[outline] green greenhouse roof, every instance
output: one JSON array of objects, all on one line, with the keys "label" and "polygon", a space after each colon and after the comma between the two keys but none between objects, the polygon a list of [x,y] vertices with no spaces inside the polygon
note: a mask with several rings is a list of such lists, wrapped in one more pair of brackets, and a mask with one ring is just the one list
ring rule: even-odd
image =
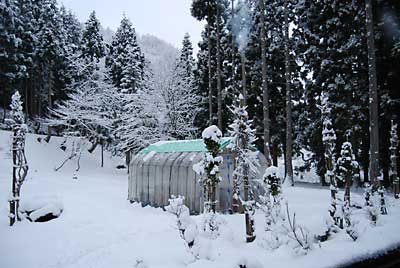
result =
[{"label": "green greenhouse roof", "polygon": [[[138,153],[142,154],[146,154],[151,152],[162,153],[185,152],[207,152],[206,147],[202,139],[197,139],[195,140],[190,140],[168,141],[160,141],[149,146],[145,148]],[[231,142],[231,138],[227,137],[221,138],[220,148],[223,149]]]}]

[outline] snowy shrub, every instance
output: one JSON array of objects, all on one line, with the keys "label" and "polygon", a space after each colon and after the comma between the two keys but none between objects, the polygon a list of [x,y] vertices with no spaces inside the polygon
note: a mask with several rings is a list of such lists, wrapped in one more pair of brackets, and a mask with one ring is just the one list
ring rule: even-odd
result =
[{"label": "snowy shrub", "polygon": [[197,226],[195,222],[191,219],[188,207],[184,205],[184,197],[182,196],[174,197],[176,196],[172,196],[169,200],[169,205],[165,208],[168,212],[176,216],[176,221],[178,230],[181,237],[186,243],[189,248],[190,248],[194,245],[195,239],[198,234]]},{"label": "snowy shrub", "polygon": [[349,200],[346,200],[341,207],[341,208],[343,212],[343,218],[342,222],[343,224],[343,228],[345,228],[347,234],[355,241],[358,239],[359,233],[358,229],[357,228],[358,221],[352,220],[351,215],[352,217],[352,209],[350,206]]},{"label": "snowy shrub", "polygon": [[191,252],[195,258],[196,259],[198,259],[215,260],[217,256],[216,257],[216,252],[213,245],[212,240],[209,239],[201,236],[200,236],[196,238],[196,242],[192,248],[191,247]]},{"label": "snowy shrub", "polygon": [[350,142],[344,142],[342,145],[340,153],[340,157],[338,158],[336,167],[337,171],[337,178],[339,182],[343,185],[346,185],[346,187],[350,187],[351,183],[352,185],[353,180],[359,177],[359,167],[358,163],[355,158],[355,156],[353,152],[352,146]]},{"label": "snowy shrub", "polygon": [[364,188],[364,196],[365,200],[364,209],[368,218],[374,226],[376,223],[378,219],[379,213],[379,209],[377,205],[378,201],[375,194],[374,196],[372,193],[372,187],[369,183],[365,183]]},{"label": "snowy shrub", "polygon": [[284,228],[285,222],[285,216],[281,208],[281,203],[283,199],[281,187],[281,178],[278,177],[277,172],[277,168],[273,166],[267,168],[264,177],[264,181],[265,195],[258,197],[260,198],[260,202],[259,206],[264,213],[265,217],[265,229],[266,233],[264,239],[267,247],[271,249],[275,249],[288,242],[286,229]]},{"label": "snowy shrub", "polygon": [[236,267],[234,268],[263,268],[263,266],[259,261],[252,259],[248,257],[242,257],[238,262]]},{"label": "snowy shrub", "polygon": [[220,236],[221,232],[222,232],[221,227],[225,225],[226,225],[226,221],[216,213],[208,212],[210,213],[204,213],[202,216],[201,226],[203,233],[206,237],[211,239],[215,239]]},{"label": "snowy shrub", "polygon": [[288,203],[286,203],[287,227],[287,234],[290,239],[291,239],[293,247],[296,253],[301,254],[307,254],[307,252],[313,248],[313,240],[312,242],[313,237],[309,231],[304,227],[300,225],[297,224],[296,219],[296,215],[294,211],[292,218],[290,214]]},{"label": "snowy shrub", "polygon": [[149,266],[145,263],[143,259],[137,259],[135,264],[134,267],[135,268],[149,268]]},{"label": "snowy shrub", "polygon": [[386,204],[384,196],[385,190],[384,186],[380,186],[377,192],[379,194],[380,198],[379,205],[380,203],[380,211],[382,215],[386,215],[387,213]]}]

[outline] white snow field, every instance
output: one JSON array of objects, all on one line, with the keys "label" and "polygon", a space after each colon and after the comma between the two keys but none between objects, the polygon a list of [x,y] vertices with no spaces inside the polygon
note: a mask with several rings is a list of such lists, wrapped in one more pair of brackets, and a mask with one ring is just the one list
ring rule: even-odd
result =
[{"label": "white snow field", "polygon": [[[398,199],[396,206],[393,198],[387,197],[389,215],[380,217],[376,226],[371,226],[363,210],[356,210],[353,218],[360,221],[359,228],[360,238],[355,242],[343,231],[320,245],[314,243],[314,248],[306,255],[296,255],[290,246],[283,246],[276,250],[267,249],[263,244],[264,218],[260,210],[255,214],[257,239],[251,244],[245,244],[244,215],[219,215],[225,223],[221,227],[221,235],[215,240],[209,240],[203,237],[198,241],[201,259],[195,261],[187,249],[176,228],[175,217],[159,208],[142,207],[138,204],[131,204],[127,200],[127,177],[126,170],[117,170],[116,166],[124,162],[119,158],[110,159],[106,153],[105,168],[100,167],[100,147],[93,154],[83,153],[81,161],[81,169],[77,174],[78,179],[72,179],[77,164],[72,160],[56,173],[53,169],[67,158],[70,152],[69,148],[64,152],[58,148],[63,139],[53,137],[49,144],[37,141],[38,136],[29,134],[27,138],[26,151],[29,168],[27,179],[22,188],[21,201],[50,199],[62,203],[63,212],[59,218],[43,223],[33,223],[27,220],[17,223],[12,227],[8,227],[8,198],[11,187],[11,175],[10,132],[0,131],[0,268],[62,268],[66,267],[99,268],[132,268],[136,267],[159,268],[199,267],[232,268],[239,267],[239,262],[247,264],[247,268],[274,267],[336,267],[349,261],[369,257],[393,248],[400,245],[400,205]],[[295,209],[297,222],[305,226],[312,232],[322,229],[330,200],[329,190],[316,187],[297,187],[285,188],[284,193],[288,200],[291,210]],[[362,203],[361,194],[353,193],[352,200]],[[202,216],[192,216],[195,221],[200,222]]]}]

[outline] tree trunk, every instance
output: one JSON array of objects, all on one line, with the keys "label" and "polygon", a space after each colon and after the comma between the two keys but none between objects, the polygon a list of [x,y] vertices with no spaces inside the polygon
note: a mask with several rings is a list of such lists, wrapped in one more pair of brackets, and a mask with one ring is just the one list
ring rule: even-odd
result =
[{"label": "tree trunk", "polygon": [[[240,194],[237,175],[233,174],[233,180],[232,201],[232,212],[234,213],[238,213],[239,211],[240,204],[239,203],[239,198]],[[235,92],[235,42],[233,34],[233,29],[231,32],[232,41],[231,39],[232,59],[232,78],[231,76],[232,82],[232,91]],[[233,21],[234,17],[234,0],[231,0],[231,21]],[[237,169],[236,168],[236,152],[233,158],[233,170]]]},{"label": "tree trunk", "polygon": [[263,116],[264,138],[264,145],[263,143],[264,154],[267,160],[267,165],[268,167],[272,165],[271,155],[270,150],[270,130],[269,107],[269,97],[267,75],[266,47],[265,19],[265,7],[264,0],[259,0],[260,12],[260,38],[261,48],[262,70],[262,81],[263,103]]},{"label": "tree trunk", "polygon": [[[245,218],[246,234],[246,242],[249,243],[254,241],[256,237],[254,231],[254,227],[253,210],[253,206],[250,202],[250,193],[249,172],[249,168],[248,164],[244,162],[245,163],[241,163],[243,166],[243,183],[244,205]],[[240,137],[239,142],[241,149],[245,149],[249,147],[248,140],[248,133],[244,133]],[[246,106],[244,97],[241,101],[241,105],[242,107]],[[245,130],[245,126],[242,125],[238,127]],[[248,118],[246,115],[246,121]]]},{"label": "tree trunk", "polygon": [[336,209],[337,202],[336,199],[337,187],[334,174],[333,166],[333,162],[332,155],[326,155],[325,161],[326,165],[327,175],[329,179],[330,184],[331,202],[332,209],[331,212],[331,217],[334,218]]},{"label": "tree trunk", "polygon": [[272,156],[271,154],[273,166],[279,167],[278,166],[278,153],[279,147],[278,149],[278,144],[276,141],[272,143]]},{"label": "tree trunk", "polygon": [[220,17],[219,6],[217,2],[217,19],[216,26],[217,38],[216,36],[217,42],[217,46],[216,50],[217,56],[217,112],[218,124],[218,128],[222,131],[222,96],[221,75],[221,66],[220,37]]},{"label": "tree trunk", "polygon": [[[17,216],[18,211],[17,211],[16,207],[17,189],[17,159],[16,144],[16,140],[13,136],[12,149],[13,168],[12,173],[12,196],[10,200],[9,199],[10,209],[10,226],[11,226],[15,223]],[[14,131],[14,135],[15,137],[15,133]]]},{"label": "tree trunk", "polygon": [[130,159],[131,161],[130,157],[131,155],[130,151],[129,151],[125,153],[125,157],[126,157],[125,159],[127,167],[127,172],[129,175],[130,169]]},{"label": "tree trunk", "polygon": [[207,24],[208,44],[208,79],[209,99],[209,124],[210,126],[213,125],[213,114],[212,110],[213,102],[212,82],[211,65],[211,31],[210,27],[211,21],[211,11],[209,6],[208,9],[208,20]]},{"label": "tree trunk", "polygon": [[104,142],[101,142],[101,167],[104,167]]},{"label": "tree trunk", "polygon": [[[48,70],[48,82],[47,80],[48,86],[48,109],[52,109],[52,97],[53,93],[52,90],[52,67],[51,62],[50,62],[47,68]],[[50,141],[51,137],[51,128],[50,124],[47,129],[47,135],[45,139],[44,139],[47,143]]]},{"label": "tree trunk", "polygon": [[[3,111],[2,121],[3,125],[5,123],[6,113],[7,103],[7,99],[4,93],[3,106],[4,110]],[[6,92],[6,91],[7,90],[3,91]]]},{"label": "tree trunk", "polygon": [[29,97],[28,92],[29,94],[28,85],[28,78],[23,79],[25,80],[25,105],[26,121],[25,119],[26,123],[29,117]]},{"label": "tree trunk", "polygon": [[367,33],[368,61],[369,92],[369,112],[370,134],[370,169],[369,176],[374,192],[379,187],[379,183],[378,179],[379,173],[379,141],[378,108],[377,83],[376,66],[375,50],[374,37],[373,20],[372,7],[372,0],[365,0],[366,23]]},{"label": "tree trunk", "polygon": [[293,172],[292,159],[292,119],[291,96],[291,77],[289,47],[289,26],[288,15],[289,9],[288,4],[288,0],[285,0],[284,27],[285,64],[285,69],[286,91],[286,150],[285,157],[286,176],[290,181],[292,186],[294,186]]},{"label": "tree trunk", "polygon": [[99,139],[98,141],[97,137],[94,143],[93,142],[90,148],[88,148],[88,152],[90,153],[94,153],[93,152],[96,148],[99,143]]},{"label": "tree trunk", "polygon": [[[233,28],[231,31],[231,35],[232,41],[231,39],[232,59],[232,79],[232,91],[235,92],[235,42],[233,32]],[[231,20],[233,23],[234,15],[234,0],[231,0]]]},{"label": "tree trunk", "polygon": [[212,182],[210,197],[211,205],[211,211],[212,213],[216,213],[216,188],[217,190],[216,183],[214,182]]},{"label": "tree trunk", "polygon": [[350,194],[351,180],[350,176],[346,176],[345,181],[345,189],[344,200],[346,204],[346,200],[348,202],[348,206],[350,206],[351,202],[350,204]]},{"label": "tree trunk", "polygon": [[249,243],[254,241],[256,237],[254,231],[254,220],[251,214],[250,216],[251,211],[249,207],[250,206],[248,203],[250,198],[249,197],[249,190],[250,186],[249,184],[248,167],[245,167],[243,180],[245,208],[245,215],[246,235],[246,242]]},{"label": "tree trunk", "polygon": [[241,55],[241,61],[242,79],[242,89],[243,101],[243,105],[246,106],[247,104],[247,97],[246,80],[246,68],[245,63],[246,65],[246,59],[245,52],[242,52]]},{"label": "tree trunk", "polygon": [[397,171],[397,151],[398,143],[397,128],[397,124],[392,119],[391,124],[391,138],[390,157],[391,165],[390,165],[392,178],[393,186],[394,197],[397,199],[399,198],[400,190],[399,183],[399,179]]}]

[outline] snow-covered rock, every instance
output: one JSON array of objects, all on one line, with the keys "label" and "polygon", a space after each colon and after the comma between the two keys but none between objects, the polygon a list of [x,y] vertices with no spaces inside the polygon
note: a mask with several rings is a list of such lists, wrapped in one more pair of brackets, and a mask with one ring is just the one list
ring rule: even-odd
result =
[{"label": "snow-covered rock", "polygon": [[57,218],[60,216],[64,209],[62,201],[56,196],[37,196],[26,199],[22,199],[20,207],[20,213],[25,214],[27,218],[31,221],[36,222],[41,222],[48,221],[52,219]]}]

